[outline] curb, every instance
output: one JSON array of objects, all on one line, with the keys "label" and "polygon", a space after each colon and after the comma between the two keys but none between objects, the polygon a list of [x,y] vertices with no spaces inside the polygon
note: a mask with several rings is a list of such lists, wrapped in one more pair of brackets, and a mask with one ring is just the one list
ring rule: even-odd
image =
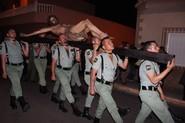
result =
[{"label": "curb", "polygon": [[[115,83],[114,86],[115,89],[121,91],[131,94],[137,96],[139,95],[139,90],[137,89],[122,85],[122,84]],[[185,108],[185,101],[178,99],[166,96],[166,101],[171,104],[178,106],[183,107]]]}]

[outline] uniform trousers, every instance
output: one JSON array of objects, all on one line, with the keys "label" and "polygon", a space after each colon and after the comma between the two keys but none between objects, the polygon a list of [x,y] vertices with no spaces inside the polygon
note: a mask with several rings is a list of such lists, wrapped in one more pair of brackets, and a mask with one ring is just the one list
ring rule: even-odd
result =
[{"label": "uniform trousers", "polygon": [[140,93],[139,95],[142,102],[141,109],[136,119],[135,123],[144,123],[145,120],[152,111],[156,114],[156,116],[162,121],[160,122],[167,123],[174,123],[174,120],[173,120],[171,115],[168,109],[168,107],[166,103],[166,102],[161,100],[158,92],[157,91],[141,90],[140,89]]},{"label": "uniform trousers", "polygon": [[113,98],[111,94],[112,94],[112,89],[113,85],[108,85],[97,82],[95,82],[95,87],[96,91],[100,96],[99,102],[95,115],[95,117],[101,119],[102,116],[105,109],[107,108],[113,119],[116,123],[123,123],[123,121],[118,111],[118,109],[116,103]]},{"label": "uniform trousers", "polygon": [[61,87],[59,98],[62,100],[64,100],[64,97],[66,97],[69,102],[69,103],[73,103],[75,102],[74,99],[73,94],[72,96],[70,84],[71,78],[72,70],[64,70],[61,68],[62,69],[57,68],[56,71],[56,75],[58,80],[60,81]]},{"label": "uniform trousers", "polygon": [[88,86],[88,90],[87,95],[85,102],[85,107],[91,107],[92,102],[94,98],[94,96],[90,95],[90,85],[89,87],[90,83],[90,75],[89,74],[85,74],[84,77],[85,81]]},{"label": "uniform trousers", "polygon": [[19,66],[7,65],[7,73],[9,78],[11,82],[11,86],[10,93],[11,96],[15,96],[17,98],[21,96],[23,96],[22,93],[22,89],[20,80],[22,75],[24,66],[22,65]]},{"label": "uniform trousers", "polygon": [[47,63],[47,59],[45,59],[35,58],[34,61],[35,65],[39,75],[39,84],[42,86],[46,86],[45,71],[46,73]]},{"label": "uniform trousers", "polygon": [[81,85],[80,79],[79,76],[79,70],[80,64],[79,63],[75,63],[72,68],[72,75],[71,82],[71,86],[75,86],[76,83],[79,88]]}]

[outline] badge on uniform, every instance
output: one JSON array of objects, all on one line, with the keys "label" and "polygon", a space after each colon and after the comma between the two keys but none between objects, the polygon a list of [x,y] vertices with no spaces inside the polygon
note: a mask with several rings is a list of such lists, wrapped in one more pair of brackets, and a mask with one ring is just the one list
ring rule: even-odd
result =
[{"label": "badge on uniform", "polygon": [[146,65],[146,70],[148,70],[146,71],[151,70],[151,65]]},{"label": "badge on uniform", "polygon": [[96,63],[98,59],[99,58],[95,58],[93,62]]}]

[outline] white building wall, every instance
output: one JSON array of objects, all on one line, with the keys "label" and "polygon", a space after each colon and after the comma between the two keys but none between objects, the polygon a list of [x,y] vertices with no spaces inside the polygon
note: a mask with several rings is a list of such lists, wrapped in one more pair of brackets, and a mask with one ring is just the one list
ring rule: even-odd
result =
[{"label": "white building wall", "polygon": [[185,27],[185,12],[176,12],[172,13],[164,13],[146,14],[141,14],[139,20],[143,20],[139,22],[139,28],[138,35],[138,39],[136,39],[136,41],[139,45],[142,42],[149,40],[156,40],[160,45],[161,43],[162,35],[162,31],[164,27]]}]

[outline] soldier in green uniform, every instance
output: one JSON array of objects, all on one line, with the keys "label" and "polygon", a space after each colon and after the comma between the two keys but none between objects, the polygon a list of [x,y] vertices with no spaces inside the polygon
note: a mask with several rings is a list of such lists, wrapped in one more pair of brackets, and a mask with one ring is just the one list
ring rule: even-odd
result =
[{"label": "soldier in green uniform", "polygon": [[[85,95],[86,94],[85,90],[82,85],[81,82],[79,75],[79,71],[81,66],[81,59],[80,61],[76,61],[75,59],[74,64],[72,70],[73,68],[72,72],[73,70],[72,74],[71,83],[72,93],[75,94],[76,94],[75,87],[75,83],[77,85],[80,90],[82,95]],[[76,55],[77,53],[80,57],[80,49],[79,48],[75,48],[74,50]]]},{"label": "soldier in green uniform", "polygon": [[[33,45],[34,49],[34,63],[38,73],[39,77],[39,87],[40,93],[43,93],[44,94],[48,92],[47,85],[45,77],[46,67],[47,69],[47,53],[50,53],[50,49],[48,44],[44,43],[36,43]],[[46,34],[42,34],[41,36],[40,34],[40,37],[44,37],[45,35]]]},{"label": "soldier in green uniform", "polygon": [[[54,84],[51,97],[51,101],[54,101],[52,102],[58,103],[59,102],[58,97],[58,95],[57,95],[60,88],[60,82],[56,77],[56,81],[55,79]],[[54,54],[56,49],[58,49],[59,45],[60,45],[58,40],[56,40],[54,44],[51,46],[51,51],[53,57]]]},{"label": "soldier in green uniform", "polygon": [[[153,111],[160,120],[164,123],[174,123],[174,121],[168,109],[167,105],[165,101],[165,97],[161,88],[161,84],[162,84],[161,80],[170,72],[175,65],[175,61],[173,58],[173,60],[168,62],[167,67],[167,68],[160,72],[159,69],[159,65],[155,62],[147,60],[144,60],[141,64],[139,69],[140,85],[140,90],[139,95],[142,102],[141,109],[138,115],[137,116],[135,123],[144,123],[145,120],[152,111]],[[148,41],[144,44],[143,49],[145,51],[158,53],[160,48],[159,48],[158,44],[154,41]]]},{"label": "soldier in green uniform", "polygon": [[90,94],[93,95],[95,94],[95,89],[100,96],[99,103],[96,112],[95,116],[94,123],[99,123],[105,109],[107,108],[113,119],[116,123],[122,123],[123,121],[118,111],[118,108],[111,94],[112,92],[113,83],[117,67],[118,66],[119,66],[124,69],[126,69],[128,64],[128,58],[126,57],[123,62],[118,55],[115,55],[112,51],[114,48],[114,46],[111,39],[109,37],[105,37],[102,41],[102,47],[104,51],[104,52],[100,54],[95,58],[92,66],[90,84]]},{"label": "soldier in green uniform", "polygon": [[99,51],[100,43],[101,42],[98,38],[94,37],[92,37],[91,42],[93,46],[93,49],[87,49],[85,52],[85,66],[84,79],[86,83],[88,86],[88,90],[86,99],[85,104],[84,110],[82,116],[85,117],[90,120],[92,119],[92,117],[89,113],[89,110],[91,107],[92,102],[94,98],[94,96],[89,94],[90,90],[90,72],[92,65],[93,62],[95,58],[98,54],[100,54],[101,51]]},{"label": "soldier in green uniform", "polygon": [[[60,45],[57,49],[56,48],[52,56],[52,65],[51,69],[52,73],[51,78],[52,80],[56,80],[56,76],[60,82],[61,86],[60,97],[59,108],[62,109],[64,108],[64,104],[65,98],[63,98],[63,94],[61,97],[61,95],[63,92],[68,101],[70,103],[73,110],[73,112],[76,116],[80,116],[81,114],[81,113],[77,106],[75,102],[75,100],[71,92],[70,82],[71,80],[72,71],[72,67],[74,60],[74,48],[68,45],[67,43],[66,36],[63,34],[62,33],[59,37],[59,41]],[[76,60],[79,61],[80,57],[81,56],[76,55]],[[65,112],[64,110],[61,111]]]},{"label": "soldier in green uniform", "polygon": [[24,42],[18,42],[16,39],[16,33],[14,29],[9,29],[6,35],[5,41],[2,42],[2,50],[1,55],[2,59],[3,77],[5,79],[9,78],[11,83],[10,94],[10,105],[12,108],[13,109],[17,109],[16,99],[19,102],[24,112],[28,110],[30,107],[28,103],[25,100],[22,93],[22,89],[20,80],[22,75],[24,66],[23,65],[23,55],[27,57],[28,57],[29,46],[28,43]]}]

